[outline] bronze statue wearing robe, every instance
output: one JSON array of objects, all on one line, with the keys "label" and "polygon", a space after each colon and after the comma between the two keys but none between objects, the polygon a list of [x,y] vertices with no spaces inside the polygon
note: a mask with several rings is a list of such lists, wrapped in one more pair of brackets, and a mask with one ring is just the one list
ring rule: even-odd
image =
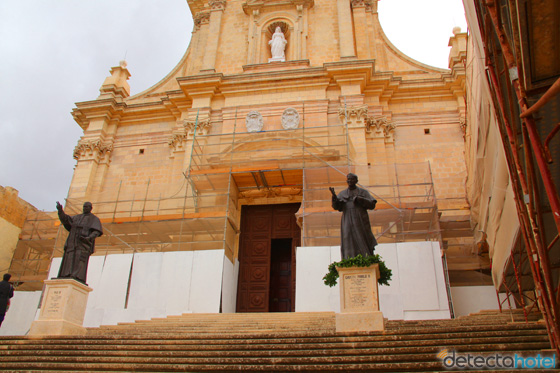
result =
[{"label": "bronze statue wearing robe", "polygon": [[92,205],[89,201],[83,204],[83,213],[72,217],[64,213],[61,205],[57,201],[57,207],[59,218],[65,229],[70,232],[65,244],[63,258],[57,278],[72,278],[85,284],[86,280],[89,257],[94,251],[95,245],[95,238],[103,234],[101,223],[98,217],[91,213]]},{"label": "bronze statue wearing robe", "polygon": [[336,195],[333,188],[330,188],[332,195],[332,208],[342,212],[341,225],[341,254],[343,259],[352,258],[360,254],[365,257],[373,254],[377,242],[372,232],[367,210],[373,210],[377,202],[367,190],[355,186],[358,180],[357,175],[349,173],[347,177],[348,189],[344,190]]}]

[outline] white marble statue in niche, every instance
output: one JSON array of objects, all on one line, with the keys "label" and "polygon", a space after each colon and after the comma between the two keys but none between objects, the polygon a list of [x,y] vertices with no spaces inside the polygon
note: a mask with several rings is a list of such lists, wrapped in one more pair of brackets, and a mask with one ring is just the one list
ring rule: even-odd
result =
[{"label": "white marble statue in niche", "polygon": [[262,130],[263,126],[263,118],[261,114],[257,111],[252,111],[247,114],[246,119],[246,127],[248,132],[258,132]]},{"label": "white marble statue in niche", "polygon": [[270,58],[268,62],[285,62],[285,49],[287,42],[283,33],[280,26],[277,26],[275,32],[272,36],[271,40],[268,42],[271,47],[271,52],[272,58]]},{"label": "white marble statue in niche", "polygon": [[297,129],[299,125],[299,114],[296,109],[292,108],[289,108],[285,109],[282,115],[282,127],[285,129]]}]

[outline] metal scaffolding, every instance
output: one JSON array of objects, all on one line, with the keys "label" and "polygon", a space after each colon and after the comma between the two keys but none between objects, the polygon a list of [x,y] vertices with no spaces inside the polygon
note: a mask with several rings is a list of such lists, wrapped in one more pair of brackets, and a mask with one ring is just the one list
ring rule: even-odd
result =
[{"label": "metal scaffolding", "polygon": [[[301,119],[299,128],[252,132],[248,132],[244,125],[247,110],[237,109],[222,114],[219,123],[214,124],[215,132],[198,131],[198,122],[184,149],[190,152],[182,183],[173,185],[166,196],[147,178],[144,184],[126,190],[122,187],[112,188],[112,194],[100,194],[91,198],[95,213],[103,223],[104,235],[96,239],[95,255],[103,255],[134,252],[206,250],[223,249],[230,259],[237,258],[241,205],[252,204],[302,202],[297,216],[302,232],[302,246],[338,246],[340,239],[340,214],[331,208],[331,197],[328,187],[333,187],[339,191],[346,187],[346,174],[351,171],[359,175],[361,186],[369,190],[378,201],[376,210],[370,212],[373,231],[380,243],[426,240],[441,241],[438,211],[429,163],[362,165],[355,163],[355,152],[346,122],[329,125],[307,112],[304,104],[298,109]],[[12,272],[23,281],[40,289],[42,280],[46,278],[51,257],[61,257],[67,233],[59,224],[56,214],[51,214],[48,220],[53,240],[45,248],[40,270],[34,273],[34,280],[24,272]],[[69,198],[66,202],[65,212],[72,215],[80,213],[83,201]],[[33,236],[20,242],[22,251],[33,249]]]},{"label": "metal scaffolding", "polygon": [[[515,291],[520,306],[525,307],[525,291],[534,289],[536,302],[545,319],[552,347],[560,353],[560,304],[559,264],[560,202],[557,185],[560,172],[558,160],[552,153],[558,154],[558,138],[553,139],[560,129],[557,113],[559,103],[560,79],[553,84],[539,76],[541,88],[537,89],[532,76],[537,76],[535,54],[539,47],[528,39],[532,25],[540,16],[552,14],[547,7],[530,7],[524,1],[512,0],[488,1],[476,0],[475,5],[486,54],[487,71],[500,131],[515,195],[517,210],[521,226],[521,235],[525,253],[518,250],[513,251],[504,272],[503,290],[509,294]],[[551,70],[550,78],[558,79],[558,68],[555,73]],[[558,40],[551,37],[551,45],[558,48]],[[524,276],[523,268],[530,269],[531,277]],[[550,61],[545,58],[546,65],[550,67]],[[543,87],[549,89],[543,95]],[[541,24],[547,19],[541,17]]]}]

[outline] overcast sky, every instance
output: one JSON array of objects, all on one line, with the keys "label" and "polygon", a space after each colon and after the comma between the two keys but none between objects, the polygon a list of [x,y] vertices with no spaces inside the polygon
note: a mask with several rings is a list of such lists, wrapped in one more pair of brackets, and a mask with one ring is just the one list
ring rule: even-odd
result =
[{"label": "overcast sky", "polygon": [[[113,66],[117,66],[120,60],[126,59],[131,76],[129,83],[133,95],[152,86],[165,76],[179,61],[188,47],[192,29],[192,18],[186,0],[15,0],[0,2],[0,185],[13,187],[19,191],[19,196],[41,210],[55,211],[55,201],[63,201],[67,194],[76,161],[72,157],[73,150],[83,132],[70,114],[75,102],[95,99],[99,94],[99,88]],[[448,42],[454,25],[466,30],[462,0],[379,0],[380,20],[386,34],[393,44],[407,55],[429,65],[446,68],[449,51]]]}]

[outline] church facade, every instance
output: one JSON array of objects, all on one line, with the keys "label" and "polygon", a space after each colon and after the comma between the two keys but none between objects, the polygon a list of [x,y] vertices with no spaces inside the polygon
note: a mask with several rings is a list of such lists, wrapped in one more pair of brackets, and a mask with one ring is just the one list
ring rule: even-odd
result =
[{"label": "church facade", "polygon": [[[357,173],[360,182],[379,202],[369,217],[382,254],[405,275],[409,268],[423,267],[419,273],[431,279],[433,305],[421,304],[418,309],[401,304],[394,318],[421,318],[419,311],[435,311],[430,317],[450,317],[450,287],[454,285],[491,285],[491,278],[480,274],[489,268],[488,258],[473,254],[473,236],[465,187],[466,171],[464,148],[466,120],[465,89],[466,34],[455,28],[450,43],[449,70],[428,66],[403,55],[385,36],[378,19],[377,0],[280,0],[272,2],[253,0],[196,0],[188,2],[194,19],[193,37],[183,58],[171,72],[152,88],[131,97],[127,81],[131,75],[124,61],[112,69],[95,100],[77,103],[72,114],[84,132],[73,153],[77,163],[64,210],[77,214],[84,201],[92,201],[94,212],[103,222],[104,235],[96,240],[96,253],[90,260],[88,283],[105,296],[93,297],[101,305],[115,297],[127,308],[147,308],[142,305],[153,300],[141,295],[146,287],[162,294],[163,314],[186,312],[256,312],[325,310],[309,301],[317,288],[307,285],[311,271],[318,277],[335,258],[340,240],[340,214],[331,209],[329,187],[344,189],[347,172]],[[399,278],[401,291],[417,292],[413,278]],[[55,272],[64,240],[58,238],[51,273]],[[187,294],[181,301],[176,294]]]}]

